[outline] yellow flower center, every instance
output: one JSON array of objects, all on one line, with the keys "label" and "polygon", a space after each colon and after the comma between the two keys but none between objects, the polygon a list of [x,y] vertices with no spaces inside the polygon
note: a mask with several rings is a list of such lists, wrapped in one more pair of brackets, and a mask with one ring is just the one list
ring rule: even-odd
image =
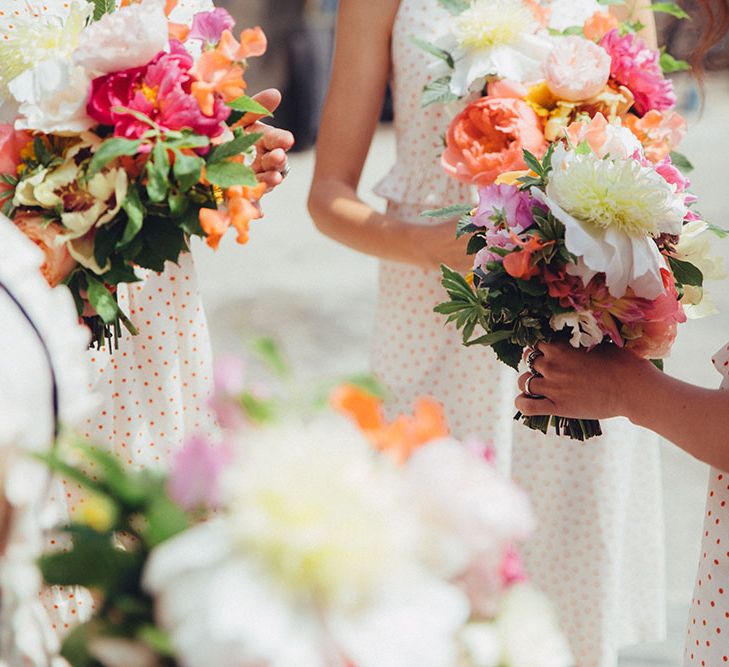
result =
[{"label": "yellow flower center", "polygon": [[138,90],[151,104],[156,105],[158,92],[158,87],[151,87],[143,83],[142,83]]}]

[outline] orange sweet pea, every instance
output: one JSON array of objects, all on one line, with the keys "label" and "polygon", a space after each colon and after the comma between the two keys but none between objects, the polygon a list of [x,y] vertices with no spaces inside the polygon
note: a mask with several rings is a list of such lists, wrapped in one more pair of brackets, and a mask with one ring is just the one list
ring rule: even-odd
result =
[{"label": "orange sweet pea", "polygon": [[233,101],[243,95],[247,87],[243,77],[244,69],[239,65],[232,62],[220,50],[216,49],[202,54],[195,66],[193,73],[197,80],[192,85],[192,93],[204,114],[210,116],[214,114],[215,100],[215,93],[220,94],[226,102]]},{"label": "orange sweet pea", "polygon": [[248,242],[250,220],[259,219],[263,216],[260,209],[256,204],[266,191],[266,186],[263,182],[254,187],[236,186],[226,189],[225,196],[227,204],[225,209],[214,209],[204,208],[200,210],[200,224],[207,237],[206,242],[212,249],[217,249],[221,239],[231,226],[238,232],[237,242],[243,244]]},{"label": "orange sweet pea", "polygon": [[240,41],[236,40],[231,31],[227,30],[223,31],[217,50],[232,62],[241,62],[250,57],[262,56],[266,52],[267,46],[267,39],[260,26],[252,29],[247,29],[241,32]]},{"label": "orange sweet pea", "polygon": [[587,20],[584,26],[584,33],[586,38],[593,41],[598,42],[609,32],[614,29],[618,28],[620,24],[617,18],[608,12],[599,11]]},{"label": "orange sweet pea", "polygon": [[421,398],[416,402],[413,415],[400,415],[390,422],[386,420],[381,401],[367,392],[353,385],[344,385],[335,391],[331,399],[333,407],[344,414],[352,417],[364,434],[376,449],[390,455],[400,464],[406,462],[418,448],[434,440],[449,436],[442,406],[431,398]]},{"label": "orange sweet pea", "polygon": [[527,242],[523,241],[512,232],[511,239],[521,250],[512,252],[504,257],[503,262],[504,268],[509,275],[517,279],[528,280],[539,274],[539,268],[532,264],[532,260],[533,254],[554,244],[554,240],[546,243],[534,236],[530,236]]}]

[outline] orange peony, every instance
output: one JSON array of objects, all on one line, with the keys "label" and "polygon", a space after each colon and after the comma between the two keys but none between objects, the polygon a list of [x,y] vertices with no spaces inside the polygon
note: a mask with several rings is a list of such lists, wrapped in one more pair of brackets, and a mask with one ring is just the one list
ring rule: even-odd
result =
[{"label": "orange peony", "polygon": [[525,149],[539,157],[543,155],[547,147],[540,119],[531,107],[521,99],[494,97],[484,97],[471,104],[453,120],[447,132],[446,147],[441,159],[443,167],[453,177],[462,182],[483,187],[494,183],[499,176],[506,172],[524,169],[526,165],[522,155]]},{"label": "orange peony", "polygon": [[53,222],[48,222],[34,213],[18,213],[14,219],[14,223],[31,241],[37,245],[44,254],[45,260],[41,268],[41,272],[51,287],[58,286],[76,268],[77,263],[71,256],[65,243],[58,243],[58,237],[64,230],[60,224]]}]

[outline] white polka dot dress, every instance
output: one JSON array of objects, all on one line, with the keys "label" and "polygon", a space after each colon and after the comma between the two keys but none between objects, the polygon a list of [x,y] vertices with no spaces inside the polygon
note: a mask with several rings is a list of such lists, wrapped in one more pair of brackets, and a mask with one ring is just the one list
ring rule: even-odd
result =
[{"label": "white polka dot dress", "polygon": [[[729,664],[729,472],[712,469],[710,475],[701,555],[690,616],[683,664],[687,667],[718,667]],[[729,344],[713,357],[714,364],[724,377],[722,388],[729,390]]]},{"label": "white polka dot dress", "polygon": [[[619,646],[664,638],[665,626],[663,515],[658,438],[619,419],[604,424],[605,436],[582,444],[529,431],[513,420],[517,373],[497,361],[490,349],[462,347],[459,334],[432,310],[435,305],[447,298],[437,273],[402,264],[382,262],[373,351],[373,368],[389,390],[391,412],[409,411],[416,397],[427,393],[443,403],[454,433],[461,438],[473,436],[494,442],[502,469],[508,469],[531,496],[540,525],[525,554],[532,578],[554,601],[580,667],[616,667]],[[388,214],[414,224],[430,224],[419,215],[423,210],[469,201],[474,193],[444,174],[439,162],[443,134],[459,107],[434,105],[423,109],[420,103],[422,88],[431,74],[427,68],[432,59],[411,42],[412,36],[431,41],[438,37],[449,16],[437,0],[402,0],[393,30],[392,49],[392,78],[398,158],[396,164],[375,191],[388,200]]]},{"label": "white polka dot dress", "polygon": [[[214,436],[216,427],[207,402],[212,389],[212,358],[207,324],[198,289],[192,256],[184,253],[177,265],[168,263],[163,274],[147,271],[142,282],[120,287],[118,292],[120,305],[139,329],[139,335],[133,337],[124,331],[117,350],[90,350],[87,355],[92,368],[93,390],[100,398],[100,405],[86,423],[82,434],[98,446],[106,448],[125,463],[137,469],[164,466],[186,437],[194,433]],[[13,22],[21,18],[65,15],[72,3],[65,0],[1,0],[0,5],[0,20],[3,30],[12,29]],[[86,615],[92,602],[84,592],[56,588],[46,594],[58,631],[62,633]],[[212,0],[181,0],[171,18],[178,22],[189,22],[193,14],[212,8]],[[79,484],[63,480],[64,498],[56,497],[51,500],[66,503],[71,513],[80,501]],[[52,539],[49,546],[59,548]]]}]

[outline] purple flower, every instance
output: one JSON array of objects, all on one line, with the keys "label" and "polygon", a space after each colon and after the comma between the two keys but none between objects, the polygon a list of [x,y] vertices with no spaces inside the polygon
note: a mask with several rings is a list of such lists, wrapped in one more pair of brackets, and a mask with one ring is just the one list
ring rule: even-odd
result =
[{"label": "purple flower", "polygon": [[194,16],[190,33],[189,32],[188,39],[195,39],[206,43],[215,45],[220,41],[222,34],[225,30],[232,30],[235,24],[235,21],[228,11],[222,8],[217,8],[211,11],[201,12]]},{"label": "purple flower", "polygon": [[533,222],[532,209],[532,199],[528,192],[522,191],[515,186],[503,184],[501,185],[490,185],[479,190],[479,205],[476,213],[472,221],[474,225],[492,230],[511,230],[518,234],[532,226]]},{"label": "purple flower", "polygon": [[170,498],[184,509],[190,511],[202,508],[217,508],[221,503],[220,475],[233,457],[229,448],[223,445],[216,445],[201,437],[195,436],[188,440],[175,457],[167,488]]}]

